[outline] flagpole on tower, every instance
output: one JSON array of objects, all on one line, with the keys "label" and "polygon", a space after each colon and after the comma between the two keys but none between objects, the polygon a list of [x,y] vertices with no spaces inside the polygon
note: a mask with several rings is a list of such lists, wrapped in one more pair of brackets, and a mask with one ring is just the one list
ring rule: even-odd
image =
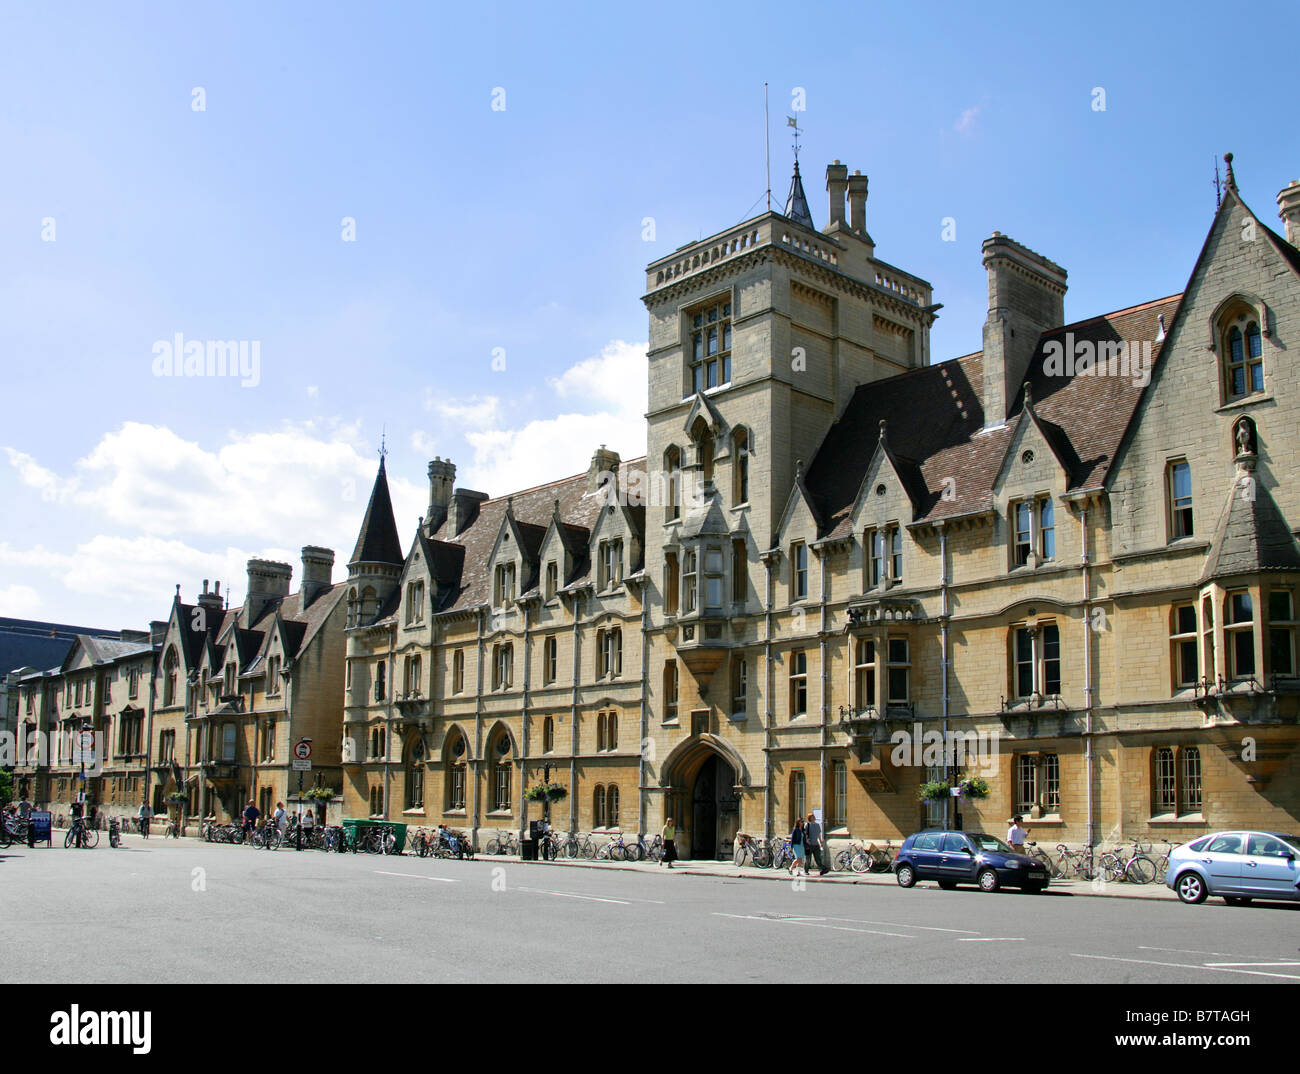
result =
[{"label": "flagpole on tower", "polygon": [[770,156],[770,122],[768,110],[768,83],[764,82],[765,139],[766,175],[766,185],[767,211],[771,212]]}]

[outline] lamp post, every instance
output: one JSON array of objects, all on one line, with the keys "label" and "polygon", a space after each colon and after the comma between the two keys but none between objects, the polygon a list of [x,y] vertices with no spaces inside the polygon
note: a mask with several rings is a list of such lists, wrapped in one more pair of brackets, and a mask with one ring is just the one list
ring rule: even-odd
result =
[{"label": "lamp post", "polygon": [[[91,741],[93,745],[92,721],[90,717],[82,717],[80,722],[79,747],[78,753],[80,758],[79,791],[79,813],[82,823],[77,835],[76,844],[79,849],[81,845],[86,822],[86,781],[85,766],[86,740],[84,736],[88,733],[92,735]],[[78,811],[74,810],[74,816]]]},{"label": "lamp post", "polygon": [[[304,768],[300,766],[298,770],[298,818],[296,842],[296,849],[300,852],[302,848],[303,792],[303,780]],[[295,756],[301,761],[309,763],[312,738],[304,736],[300,738],[298,744],[295,748]],[[302,748],[306,744],[305,752]]]}]

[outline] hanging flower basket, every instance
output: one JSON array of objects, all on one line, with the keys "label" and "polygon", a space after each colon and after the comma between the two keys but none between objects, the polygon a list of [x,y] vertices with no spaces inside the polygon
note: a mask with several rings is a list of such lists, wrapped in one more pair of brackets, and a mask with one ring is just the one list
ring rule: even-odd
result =
[{"label": "hanging flower basket", "polygon": [[922,784],[918,791],[918,797],[923,801],[939,801],[951,797],[952,786],[945,780],[937,780]]},{"label": "hanging flower basket", "polygon": [[989,785],[986,780],[978,776],[966,776],[961,778],[958,784],[962,797],[973,799],[984,799],[989,797],[990,791]]},{"label": "hanging flower basket", "polygon": [[327,787],[314,787],[302,793],[302,798],[317,801],[330,801],[336,797],[337,793],[334,789]]},{"label": "hanging flower basket", "polygon": [[548,802],[554,804],[567,797],[567,788],[558,784],[536,784],[525,791],[524,796],[526,800],[533,802]]},{"label": "hanging flower basket", "polygon": [[175,804],[181,804],[188,801],[187,795],[180,793],[174,793],[167,796],[166,800],[170,803]]}]

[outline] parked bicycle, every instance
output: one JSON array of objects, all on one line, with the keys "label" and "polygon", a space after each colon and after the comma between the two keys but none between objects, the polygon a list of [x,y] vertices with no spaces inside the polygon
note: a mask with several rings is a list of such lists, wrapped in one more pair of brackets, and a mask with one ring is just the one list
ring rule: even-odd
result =
[{"label": "parked bicycle", "polygon": [[1165,839],[1163,853],[1156,861],[1156,883],[1165,883],[1165,881],[1172,851],[1181,845]]},{"label": "parked bicycle", "polygon": [[87,825],[83,817],[73,817],[72,823],[65,836],[65,849],[75,846],[79,848],[92,849],[98,845],[99,835],[97,830]]},{"label": "parked bicycle", "polygon": [[769,847],[760,841],[745,833],[739,833],[736,838],[736,846],[733,859],[734,863],[737,867],[748,865],[760,868],[767,868],[771,863],[771,851]]},{"label": "parked bicycle", "polygon": [[657,862],[661,862],[666,851],[663,842],[662,835],[657,833],[648,845],[645,841],[644,836],[639,835],[634,848],[639,854],[634,860],[651,860]]},{"label": "parked bicycle", "polygon": [[789,839],[782,836],[776,836],[771,839],[769,843],[771,855],[771,865],[773,869],[788,868],[794,858]]},{"label": "parked bicycle", "polygon": [[513,832],[506,830],[501,830],[486,844],[486,853],[490,855],[519,855],[519,845]]},{"label": "parked bicycle", "polygon": [[599,850],[596,856],[598,860],[610,860],[620,862],[627,860],[629,847],[624,843],[623,833],[618,833],[617,837],[605,843]]},{"label": "parked bicycle", "polygon": [[1148,884],[1155,880],[1157,869],[1156,864],[1147,854],[1151,848],[1149,843],[1144,844],[1136,837],[1130,846],[1117,848],[1115,851],[1104,853],[1101,859],[1101,868],[1106,879],[1113,882],[1124,881],[1137,884]]},{"label": "parked bicycle", "polygon": [[121,837],[121,827],[119,818],[115,816],[110,820],[108,832],[110,848],[120,848],[122,844]]}]

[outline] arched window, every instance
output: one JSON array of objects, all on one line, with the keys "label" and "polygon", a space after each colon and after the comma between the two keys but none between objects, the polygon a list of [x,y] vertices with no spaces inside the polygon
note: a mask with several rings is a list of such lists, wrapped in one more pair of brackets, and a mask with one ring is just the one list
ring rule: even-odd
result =
[{"label": "arched window", "polygon": [[411,744],[408,753],[406,769],[406,809],[423,809],[424,801],[425,754],[423,739],[416,738]]},{"label": "arched window", "polygon": [[178,659],[174,648],[168,650],[164,663],[164,678],[163,705],[168,706],[176,704],[176,696]]},{"label": "arched window", "polygon": [[607,715],[606,734],[606,748],[611,751],[617,750],[618,746],[618,719],[616,713],[612,712]]},{"label": "arched window", "polygon": [[466,742],[464,736],[457,730],[449,739],[444,750],[444,764],[446,772],[445,795],[445,809],[450,810],[465,810],[466,794]]},{"label": "arched window", "polygon": [[735,504],[743,504],[749,501],[749,469],[750,449],[748,432],[743,428],[738,428],[733,435],[734,482],[733,499]]},{"label": "arched window", "polygon": [[675,445],[670,445],[664,454],[666,520],[674,520],[680,518],[681,482],[681,450]]},{"label": "arched window", "polygon": [[616,785],[609,785],[606,789],[606,802],[605,815],[607,827],[617,828],[619,824],[619,792]]},{"label": "arched window", "polygon": [[1220,351],[1224,377],[1224,393],[1228,400],[1240,398],[1264,391],[1261,324],[1264,317],[1251,303],[1235,298],[1218,318]]},{"label": "arched window", "polygon": [[606,804],[605,789],[602,784],[597,784],[593,791],[593,828],[606,828]]},{"label": "arched window", "polygon": [[492,769],[492,790],[491,807],[493,811],[503,812],[511,810],[511,784],[512,780],[511,745],[508,735],[503,729],[493,741],[490,753],[490,761]]},{"label": "arched window", "polygon": [[806,816],[806,778],[803,770],[793,770],[790,775],[790,820],[791,826],[798,819]]}]

